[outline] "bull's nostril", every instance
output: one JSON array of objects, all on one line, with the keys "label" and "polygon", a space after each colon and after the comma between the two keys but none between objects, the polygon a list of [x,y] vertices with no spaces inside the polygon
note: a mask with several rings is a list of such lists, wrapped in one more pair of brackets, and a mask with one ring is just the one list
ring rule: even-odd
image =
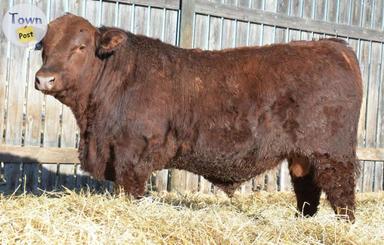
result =
[{"label": "bull's nostril", "polygon": [[40,82],[38,78],[39,77],[35,77],[35,82],[36,84],[40,84]]},{"label": "bull's nostril", "polygon": [[36,79],[35,87],[36,85],[39,90],[51,90],[54,85],[55,77],[53,76],[45,76],[37,75],[35,81]]}]

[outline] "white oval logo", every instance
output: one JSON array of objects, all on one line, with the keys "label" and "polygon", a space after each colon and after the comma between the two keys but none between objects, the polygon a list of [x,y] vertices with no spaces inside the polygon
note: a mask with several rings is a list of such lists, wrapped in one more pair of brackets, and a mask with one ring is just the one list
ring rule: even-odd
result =
[{"label": "white oval logo", "polygon": [[42,40],[46,33],[47,29],[47,20],[45,15],[43,11],[39,8],[34,5],[30,4],[18,4],[9,9],[4,15],[3,19],[2,26],[4,33],[10,42],[17,45],[26,47],[34,45]]}]

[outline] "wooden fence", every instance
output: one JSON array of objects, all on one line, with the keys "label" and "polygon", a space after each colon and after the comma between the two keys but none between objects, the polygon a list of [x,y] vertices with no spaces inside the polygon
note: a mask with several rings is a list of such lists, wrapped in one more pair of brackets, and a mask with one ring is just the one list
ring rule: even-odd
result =
[{"label": "wooden fence", "polygon": [[[362,163],[362,172],[358,184],[358,191],[383,191],[384,129],[382,122],[384,118],[383,84],[384,12],[384,0],[334,0],[210,0],[122,0],[118,1],[94,0],[1,0],[0,5],[1,18],[11,5],[21,3],[33,3],[43,9],[50,21],[68,11],[83,16],[96,25],[118,26],[129,31],[158,38],[166,42],[186,48],[218,49],[251,45],[262,45],[278,42],[287,42],[293,40],[307,40],[333,36],[345,38],[357,53],[364,79],[364,101],[362,107],[359,128],[359,146],[358,155]],[[85,175],[79,169],[76,149],[79,139],[78,131],[75,120],[69,109],[61,104],[52,97],[43,95],[34,89],[34,74],[41,64],[40,52],[17,47],[9,43],[0,32],[0,162],[0,192],[12,192],[19,186],[20,190],[38,192],[39,189],[52,190],[63,186],[77,189],[86,186],[98,190],[111,189],[111,183],[100,183]],[[176,170],[164,170],[155,173],[149,182],[149,187],[157,190],[198,191],[208,193],[217,192],[216,188],[203,178],[188,172]],[[283,191],[291,189],[286,161],[281,167],[249,181],[240,188],[241,193],[248,193],[254,190]]]}]

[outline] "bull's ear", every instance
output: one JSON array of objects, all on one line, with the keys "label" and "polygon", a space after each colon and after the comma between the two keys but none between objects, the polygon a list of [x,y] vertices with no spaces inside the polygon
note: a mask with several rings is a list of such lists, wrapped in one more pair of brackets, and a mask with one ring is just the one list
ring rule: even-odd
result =
[{"label": "bull's ear", "polygon": [[116,29],[113,29],[109,30],[102,30],[100,34],[96,49],[97,54],[99,57],[103,57],[107,56],[111,54],[116,50],[123,45],[123,44],[127,39],[127,35],[124,31]]}]

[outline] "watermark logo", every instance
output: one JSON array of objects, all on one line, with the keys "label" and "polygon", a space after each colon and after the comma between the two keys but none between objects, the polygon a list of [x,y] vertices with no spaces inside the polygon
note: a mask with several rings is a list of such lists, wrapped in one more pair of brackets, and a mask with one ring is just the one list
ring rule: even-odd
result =
[{"label": "watermark logo", "polygon": [[5,13],[3,19],[2,25],[3,31],[6,36],[10,42],[17,45],[27,47],[32,46],[41,41],[46,33],[47,29],[47,22],[46,17],[44,13],[41,9],[34,5],[30,4],[19,4],[14,6]]}]

